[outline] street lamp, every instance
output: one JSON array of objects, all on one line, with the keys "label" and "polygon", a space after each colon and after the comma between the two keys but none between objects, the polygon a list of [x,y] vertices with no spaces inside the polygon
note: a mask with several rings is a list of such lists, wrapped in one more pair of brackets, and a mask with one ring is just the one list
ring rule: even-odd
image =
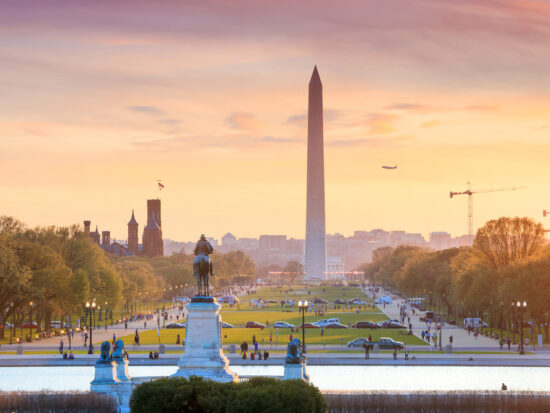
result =
[{"label": "street lamp", "polygon": [[10,329],[10,344],[12,344],[12,340],[13,336],[15,333],[15,328],[14,315],[13,306],[14,308],[14,303],[12,302],[10,302],[11,313],[12,317],[12,325]]},{"label": "street lamp", "polygon": [[93,344],[93,323],[92,314],[95,313],[96,304],[93,300],[91,304],[88,300],[85,305],[86,317],[87,318],[89,314],[89,322],[90,340],[89,345],[88,354],[93,354],[94,352],[92,342]]},{"label": "street lamp", "polygon": [[33,301],[31,301],[29,302],[30,310],[30,322],[29,326],[30,334],[30,342],[32,342],[32,315],[33,305]]},{"label": "street lamp", "polygon": [[307,310],[308,306],[309,305],[307,300],[300,300],[298,304],[299,310],[301,311],[302,315],[302,353],[304,354],[306,353],[305,334],[305,311]]},{"label": "street lamp", "polygon": [[106,300],[105,305],[105,329],[107,332],[107,324],[109,313],[108,303]]},{"label": "street lamp", "polygon": [[526,300],[525,302],[524,300],[522,304],[520,301],[517,301],[516,306],[518,309],[520,313],[520,341],[521,339],[520,346],[520,350],[519,354],[521,355],[525,355],[524,347],[523,328],[523,314],[527,306]]}]

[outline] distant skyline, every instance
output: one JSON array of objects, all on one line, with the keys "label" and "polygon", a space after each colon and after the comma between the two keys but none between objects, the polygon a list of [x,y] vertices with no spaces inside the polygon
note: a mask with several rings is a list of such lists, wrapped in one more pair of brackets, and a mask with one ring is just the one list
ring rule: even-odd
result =
[{"label": "distant skyline", "polygon": [[[548,184],[550,145],[550,5],[547,1],[477,0],[449,1],[434,0],[370,1],[203,1],[199,2],[85,1],[3,1],[0,16],[0,215],[12,215],[31,226],[82,224],[84,218],[122,240],[133,208],[141,230],[146,223],[146,199],[158,196],[157,179],[161,179],[166,188],[161,192],[164,238],[193,241],[202,233],[219,238],[228,231],[240,237],[256,237],[261,234],[282,234],[301,239],[305,237],[307,104],[308,80],[316,63],[323,79],[325,118],[325,184],[327,233],[353,234],[355,230],[385,229],[427,234],[445,230],[456,236],[467,234],[466,196],[449,199],[449,191],[465,191],[468,179],[474,188],[528,186],[522,191],[474,195],[474,231],[489,219],[505,216],[530,216],[550,228],[550,218],[542,218],[542,209],[550,209]],[[397,170],[385,170],[380,166],[398,164]]]}]

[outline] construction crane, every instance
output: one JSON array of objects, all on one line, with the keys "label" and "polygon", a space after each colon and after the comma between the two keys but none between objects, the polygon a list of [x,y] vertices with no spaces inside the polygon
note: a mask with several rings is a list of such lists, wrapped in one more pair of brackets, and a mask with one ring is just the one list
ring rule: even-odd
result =
[{"label": "construction crane", "polygon": [[462,192],[450,192],[450,199],[457,195],[468,195],[468,209],[467,213],[468,223],[468,235],[471,243],[473,240],[473,194],[494,192],[507,191],[514,191],[520,189],[525,189],[525,186],[512,187],[508,187],[488,189],[472,190],[470,182],[468,180],[467,185],[467,190]]}]

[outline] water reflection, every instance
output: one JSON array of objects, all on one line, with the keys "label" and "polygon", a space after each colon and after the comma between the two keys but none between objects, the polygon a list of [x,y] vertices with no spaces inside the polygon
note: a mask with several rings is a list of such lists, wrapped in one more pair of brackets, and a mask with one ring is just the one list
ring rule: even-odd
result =
[{"label": "water reflection", "polygon": [[[310,366],[308,371],[314,384],[323,390],[378,390],[401,391],[430,390],[498,390],[504,381],[510,390],[550,391],[550,369],[545,367],[500,367],[418,366]],[[0,391],[24,390],[28,391],[49,390],[88,390],[94,374],[93,367],[0,367]],[[135,376],[169,376],[177,370],[177,366],[130,366],[130,375]],[[275,376],[283,374],[283,366],[231,366],[234,371],[242,375],[264,375]]]}]

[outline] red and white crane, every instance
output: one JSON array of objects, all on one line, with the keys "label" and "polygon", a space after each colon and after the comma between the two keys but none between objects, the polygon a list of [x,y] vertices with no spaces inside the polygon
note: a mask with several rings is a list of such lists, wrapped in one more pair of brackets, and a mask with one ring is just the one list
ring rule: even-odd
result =
[{"label": "red and white crane", "polygon": [[470,239],[470,242],[473,242],[473,194],[506,191],[513,191],[526,188],[525,186],[496,188],[486,189],[472,190],[470,182],[468,180],[467,185],[467,190],[460,192],[450,192],[450,199],[457,195],[468,195],[467,215],[468,223],[468,235]]}]

